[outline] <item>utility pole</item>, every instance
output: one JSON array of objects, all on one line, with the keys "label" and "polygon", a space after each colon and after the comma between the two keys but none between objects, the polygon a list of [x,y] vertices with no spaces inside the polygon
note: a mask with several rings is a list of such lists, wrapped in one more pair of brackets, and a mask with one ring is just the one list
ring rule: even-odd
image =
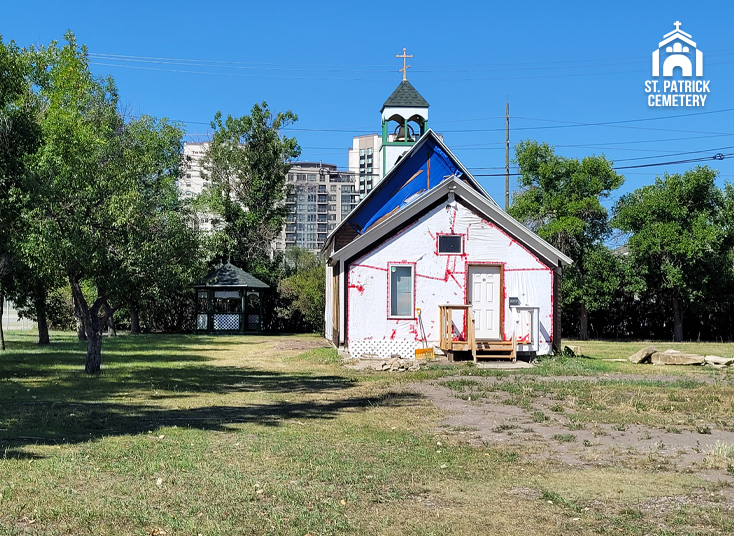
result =
[{"label": "utility pole", "polygon": [[505,210],[508,210],[510,201],[509,198],[509,180],[509,143],[509,102],[507,99],[506,104],[506,132],[505,155]]}]

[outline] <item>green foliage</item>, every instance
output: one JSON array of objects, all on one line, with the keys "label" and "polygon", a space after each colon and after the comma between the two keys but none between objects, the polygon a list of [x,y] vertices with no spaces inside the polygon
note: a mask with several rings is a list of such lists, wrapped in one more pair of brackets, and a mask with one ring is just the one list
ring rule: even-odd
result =
[{"label": "green foliage", "polygon": [[291,265],[295,273],[279,282],[278,289],[285,299],[290,300],[290,304],[285,307],[284,314],[294,320],[301,319],[306,329],[316,332],[323,333],[324,325],[325,293],[325,266],[316,256],[301,248],[295,248],[285,254],[293,264]]},{"label": "green foliage", "polygon": [[631,260],[644,282],[644,288],[649,296],[664,307],[675,309],[675,336],[678,341],[682,335],[682,310],[691,302],[714,296],[731,276],[730,250],[731,224],[725,216],[732,205],[731,187],[725,193],[715,186],[716,171],[703,165],[682,174],[666,175],[657,178],[654,184],[642,187],[622,197],[615,205],[613,225],[630,235],[628,245]]},{"label": "green foliage", "polygon": [[[182,162],[181,129],[179,125],[145,116],[135,120],[127,120],[119,109],[117,91],[112,79],[94,77],[89,69],[86,49],[77,45],[74,35],[68,32],[65,45],[60,47],[54,42],[49,47],[29,52],[35,97],[41,104],[35,118],[40,134],[39,148],[25,159],[27,166],[21,186],[25,198],[20,218],[22,233],[18,234],[17,256],[29,275],[21,287],[32,296],[37,316],[49,291],[59,286],[60,280],[67,280],[80,306],[89,343],[87,356],[88,372],[99,372],[101,332],[108,317],[123,303],[135,308],[144,307],[183,287],[189,287],[204,269],[198,236],[193,230],[191,208],[179,201],[176,183]],[[85,281],[98,292],[89,304],[82,288]]]},{"label": "green foliage", "polygon": [[544,239],[576,261],[582,258],[590,247],[607,236],[609,231],[607,210],[601,204],[600,199],[606,198],[624,182],[624,178],[613,170],[612,163],[602,156],[585,157],[581,160],[557,156],[548,144],[528,140],[519,143],[515,149],[515,160],[519,168],[518,184],[520,191],[515,193],[509,213],[537,233]]},{"label": "green foliage", "polygon": [[297,120],[297,116],[289,111],[274,114],[265,102],[253,106],[250,114],[237,118],[230,116],[223,120],[221,112],[217,112],[211,126],[215,130],[203,163],[204,175],[211,180],[211,188],[201,199],[218,218],[214,222],[221,230],[215,239],[215,246],[222,260],[230,260],[247,271],[254,274],[254,266],[270,256],[271,243],[281,232],[288,210],[284,203],[286,191],[285,181],[291,162],[301,153],[295,139],[282,136],[279,131]]},{"label": "green foliage", "polygon": [[600,202],[623,184],[624,178],[613,170],[612,163],[602,156],[585,157],[581,160],[557,156],[548,144],[528,140],[517,144],[515,161],[519,168],[518,186],[521,190],[513,195],[513,203],[507,212],[571,258],[575,264],[564,269],[562,295],[564,311],[577,306],[581,318],[580,323],[581,338],[586,338],[586,326],[587,312],[603,308],[610,303],[619,280],[613,277],[600,283],[598,273],[620,274],[618,263],[602,242],[609,234],[608,211]]}]

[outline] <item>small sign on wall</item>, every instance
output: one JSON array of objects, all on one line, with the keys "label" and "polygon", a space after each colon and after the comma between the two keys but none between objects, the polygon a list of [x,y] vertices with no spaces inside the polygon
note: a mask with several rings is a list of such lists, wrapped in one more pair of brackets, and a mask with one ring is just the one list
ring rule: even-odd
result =
[{"label": "small sign on wall", "polygon": [[517,297],[509,297],[509,305],[512,306],[519,306],[520,304],[520,299]]}]

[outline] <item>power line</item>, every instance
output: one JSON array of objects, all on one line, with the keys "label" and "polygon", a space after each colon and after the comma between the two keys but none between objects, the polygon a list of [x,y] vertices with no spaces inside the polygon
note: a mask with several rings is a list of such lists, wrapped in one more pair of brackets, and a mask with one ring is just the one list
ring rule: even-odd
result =
[{"label": "power line", "polygon": [[[511,119],[562,123],[564,124],[536,127],[518,127],[513,130],[543,130],[557,128],[586,127],[593,126],[613,126],[622,124],[664,120],[705,115],[709,115],[733,112],[734,108],[724,109],[656,117],[640,118],[616,121],[592,122],[578,122],[561,120],[515,116],[510,116]],[[371,128],[367,127],[345,128],[309,128],[288,126],[280,130],[284,132],[292,131],[305,132],[357,132],[378,134]],[[734,133],[706,132],[654,128],[646,130],[656,130],[676,132],[689,132],[711,135],[707,137],[734,136]],[[441,132],[450,133],[464,133],[505,131],[504,127],[494,129],[465,129],[445,130]],[[169,120],[187,124],[210,125],[210,122],[192,121],[177,119]],[[604,144],[617,143],[642,143],[640,142],[608,142]],[[474,119],[459,119],[452,122],[470,121]],[[674,141],[674,139],[658,141]],[[504,118],[504,116],[499,116],[495,118]],[[651,143],[659,140],[650,140]],[[691,139],[687,137],[678,139]],[[626,127],[630,128],[641,128],[639,127]],[[486,119],[496,119],[491,117]]]},{"label": "power line", "polygon": [[[689,159],[643,164],[639,164],[627,166],[613,166],[613,170],[618,170],[635,169],[660,166],[702,162],[713,160],[721,161],[728,157],[734,156],[734,153],[729,153],[725,154],[719,153],[712,156]],[[505,177],[504,173],[499,174],[471,174],[476,177]],[[520,173],[511,173],[512,176],[518,176],[523,175]],[[474,169],[481,169],[479,168],[471,168]]]},{"label": "power line", "polygon": [[[356,69],[353,65],[288,63],[235,61],[231,60],[216,60],[129,55],[89,52],[89,57],[97,60],[122,62],[221,68],[274,71],[323,72],[376,72],[371,69],[376,69],[386,73],[394,71],[394,64],[365,64]],[[456,64],[430,64],[426,67],[416,69],[412,72],[427,73],[446,73],[539,70],[575,69],[593,67],[605,67],[621,65],[642,65],[648,63],[647,59],[642,61],[639,57],[555,61],[551,62],[524,62],[481,64],[471,64],[457,68]],[[734,51],[730,49],[723,49],[719,51],[707,53],[707,57],[731,56]]]}]

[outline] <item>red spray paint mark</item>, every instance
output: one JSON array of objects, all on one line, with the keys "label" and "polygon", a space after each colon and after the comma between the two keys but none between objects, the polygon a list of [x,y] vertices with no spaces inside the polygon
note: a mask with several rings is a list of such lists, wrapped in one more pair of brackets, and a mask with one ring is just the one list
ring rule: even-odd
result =
[{"label": "red spray paint mark", "polygon": [[357,284],[350,284],[349,283],[348,288],[352,288],[356,289],[359,293],[361,295],[363,295],[365,289],[363,285],[359,283],[355,283]]},{"label": "red spray paint mark", "polygon": [[413,334],[414,335],[414,339],[415,341],[419,341],[423,340],[419,337],[418,331],[415,324],[410,324],[409,327],[409,333]]},{"label": "red spray paint mark", "polygon": [[390,340],[394,340],[396,336],[396,329],[393,329],[390,337]]}]

